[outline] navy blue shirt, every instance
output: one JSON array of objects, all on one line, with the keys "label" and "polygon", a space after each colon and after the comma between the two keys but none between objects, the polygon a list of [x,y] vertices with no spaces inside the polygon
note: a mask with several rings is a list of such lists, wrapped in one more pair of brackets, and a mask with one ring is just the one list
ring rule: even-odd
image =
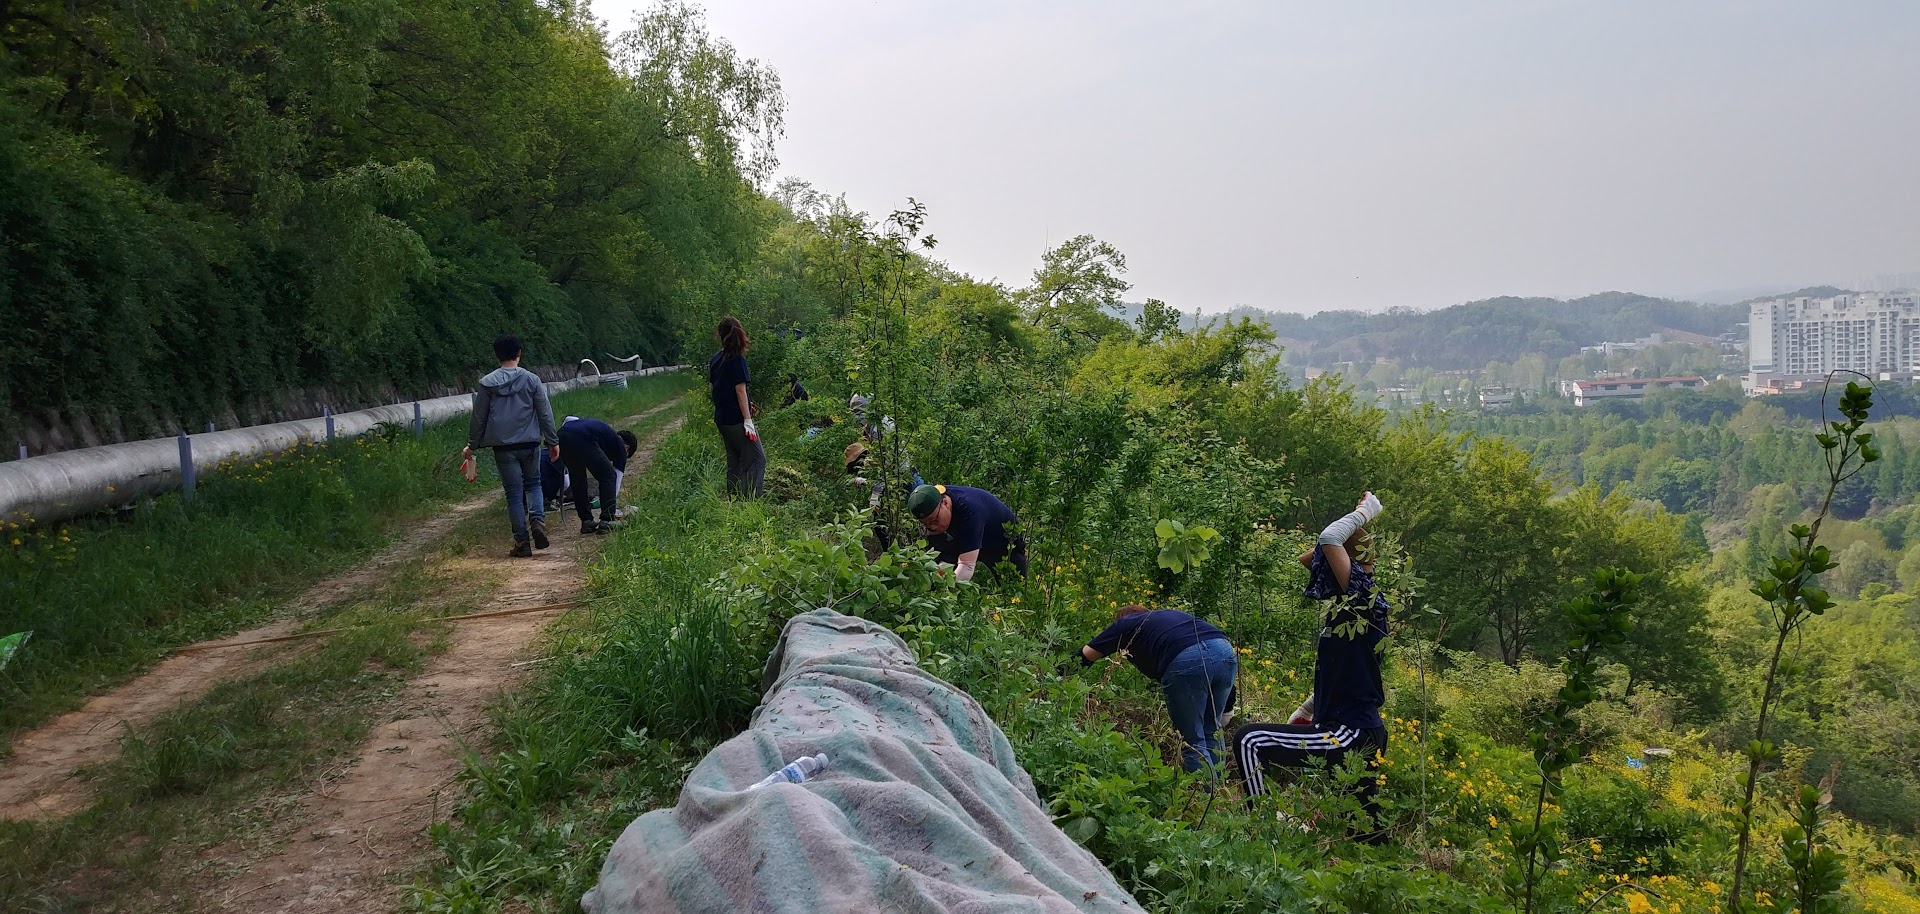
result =
[{"label": "navy blue shirt", "polygon": [[735,389],[736,385],[750,382],[749,370],[744,356],[732,357],[722,351],[714,354],[709,364],[709,372],[714,418],[717,425],[740,425],[747,420],[742,413]]},{"label": "navy blue shirt", "polygon": [[1226,640],[1227,636],[1212,624],[1178,610],[1159,609],[1117,620],[1098,635],[1088,645],[1105,656],[1125,648],[1132,664],[1149,678],[1158,681],[1175,658],[1189,647],[1207,640]]},{"label": "navy blue shirt", "polygon": [[560,428],[558,434],[559,443],[563,453],[570,450],[597,446],[621,473],[625,471],[628,455],[624,444],[613,427],[601,420],[589,418],[576,418],[564,423]]},{"label": "navy blue shirt", "polygon": [[1372,575],[1355,563],[1351,568],[1347,590],[1343,596],[1322,552],[1340,546],[1317,546],[1311,559],[1309,582],[1305,592],[1310,599],[1323,600],[1339,597],[1335,608],[1325,620],[1318,638],[1314,686],[1316,722],[1360,728],[1376,728],[1385,726],[1379,711],[1385,700],[1378,646],[1388,631],[1389,606],[1384,596],[1375,593]]},{"label": "navy blue shirt", "polygon": [[952,499],[952,515],[947,530],[942,534],[926,536],[927,544],[937,552],[942,563],[957,564],[959,556],[979,549],[983,557],[1004,555],[1010,540],[1004,525],[1017,523],[1017,518],[1008,506],[990,492],[974,487],[950,485],[944,487],[944,494]]}]

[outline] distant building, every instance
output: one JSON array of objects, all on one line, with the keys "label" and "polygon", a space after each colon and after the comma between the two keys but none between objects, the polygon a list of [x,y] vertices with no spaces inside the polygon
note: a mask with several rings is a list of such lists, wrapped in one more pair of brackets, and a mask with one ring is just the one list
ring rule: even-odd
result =
[{"label": "distant building", "polygon": [[1664,333],[1654,333],[1631,342],[1619,342],[1607,341],[1596,345],[1580,347],[1582,353],[1599,353],[1605,356],[1610,356],[1616,353],[1626,353],[1635,352],[1645,348],[1665,342]]},{"label": "distant building", "polygon": [[1378,389],[1376,393],[1376,404],[1384,408],[1398,406],[1416,406],[1421,404],[1425,401],[1418,388],[1407,386],[1391,386]]},{"label": "distant building", "polygon": [[1745,383],[1747,396],[1765,396],[1800,392],[1818,387],[1820,383],[1806,379],[1790,379],[1774,376],[1766,376],[1759,379],[1759,383]]},{"label": "distant building", "polygon": [[1506,387],[1490,386],[1481,388],[1479,392],[1479,400],[1481,408],[1485,410],[1497,410],[1511,407],[1516,401],[1515,391]]},{"label": "distant building", "polygon": [[1601,400],[1640,400],[1653,390],[1670,389],[1698,389],[1706,387],[1707,381],[1701,376],[1684,376],[1657,378],[1627,378],[1564,382],[1562,390],[1571,396],[1575,406],[1585,407]]},{"label": "distant building", "polygon": [[1807,297],[1785,298],[1753,303],[1750,308],[1748,366],[1751,373],[1744,386],[1751,392],[1768,387],[1771,380],[1819,378],[1833,371],[1857,371],[1874,378],[1882,373],[1909,374],[1920,370],[1920,302],[1913,293],[1861,293],[1819,298]]}]

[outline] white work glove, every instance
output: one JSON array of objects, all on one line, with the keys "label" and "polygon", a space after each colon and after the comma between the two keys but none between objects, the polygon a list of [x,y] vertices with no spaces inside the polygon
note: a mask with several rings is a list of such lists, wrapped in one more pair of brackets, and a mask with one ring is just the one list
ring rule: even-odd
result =
[{"label": "white work glove", "polygon": [[744,423],[745,433],[750,440],[756,442],[760,440],[757,432],[757,428],[752,418],[747,418]]},{"label": "white work glove", "polygon": [[1289,718],[1289,724],[1298,725],[1310,724],[1314,722],[1314,713],[1315,697],[1310,694],[1292,713]]},{"label": "white work glove", "polygon": [[1382,504],[1372,492],[1367,491],[1355,510],[1362,515],[1363,521],[1369,523],[1381,514],[1383,510]]}]

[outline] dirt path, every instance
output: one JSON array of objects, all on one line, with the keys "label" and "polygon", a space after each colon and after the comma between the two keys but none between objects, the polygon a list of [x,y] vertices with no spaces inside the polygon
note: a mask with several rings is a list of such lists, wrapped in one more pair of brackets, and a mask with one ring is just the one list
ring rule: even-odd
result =
[{"label": "dirt path", "polygon": [[[394,909],[400,889],[393,877],[412,872],[427,849],[426,827],[449,816],[458,799],[455,783],[466,747],[483,748],[488,740],[487,704],[525,677],[529,667],[519,665],[556,613],[543,611],[455,625],[450,648],[431,660],[394,703],[392,719],[378,727],[350,760],[327,774],[301,802],[300,809],[281,830],[285,843],[269,856],[242,864],[246,869],[204,901],[215,910],[330,914]],[[549,525],[557,531],[552,549],[511,565],[509,578],[490,596],[490,607],[508,608],[566,601],[578,597],[585,585],[581,571],[606,540],[576,533],[571,516]],[[651,435],[628,464],[631,476],[646,470],[659,443],[682,424],[678,419]],[[455,564],[497,565],[498,559],[472,556],[449,560]]]},{"label": "dirt path", "polygon": [[[84,783],[72,777],[78,770],[116,758],[121,735],[203,695],[220,682],[252,673],[285,648],[277,644],[241,649],[203,650],[174,654],[137,678],[92,698],[81,707],[12,740],[10,756],[0,763],[0,819],[47,819],[69,814],[82,807],[88,795]],[[207,646],[277,637],[297,631],[305,617],[380,585],[400,565],[422,554],[475,512],[500,503],[498,491],[491,487],[404,532],[399,539],[374,557],[349,570],[315,584],[290,602],[292,616],[195,646]],[[644,421],[679,403],[676,397],[623,420],[626,425]],[[536,561],[538,567],[575,568],[573,563]],[[665,435],[657,433],[643,456],[650,460],[652,446]]]},{"label": "dirt path", "polygon": [[[273,644],[244,649],[208,650],[174,654],[129,682],[89,699],[83,706],[16,738],[0,772],[0,819],[52,818],[77,811],[88,796],[83,783],[71,777],[77,770],[107,761],[119,754],[118,738],[130,727],[142,726],[169,710],[200,697],[221,681],[251,673],[277,652]],[[319,582],[290,602],[295,615],[202,644],[213,645],[275,637],[296,632],[305,617],[380,583],[396,567],[427,549],[466,517],[498,499],[475,496],[405,532],[401,538],[373,558],[341,574]]]}]

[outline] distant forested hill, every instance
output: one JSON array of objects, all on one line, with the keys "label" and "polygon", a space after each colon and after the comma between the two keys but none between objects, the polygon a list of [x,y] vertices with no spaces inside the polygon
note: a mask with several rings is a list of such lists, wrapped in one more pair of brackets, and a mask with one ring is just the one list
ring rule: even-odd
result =
[{"label": "distant forested hill", "polygon": [[1745,305],[1709,305],[1620,292],[1606,292],[1574,299],[1501,297],[1429,311],[1398,308],[1381,313],[1326,311],[1308,315],[1240,308],[1228,313],[1230,317],[1250,317],[1267,323],[1286,345],[1289,364],[1327,365],[1338,361],[1392,359],[1438,369],[1478,368],[1493,360],[1510,360],[1529,352],[1557,358],[1577,353],[1580,347],[1609,340],[1629,341],[1662,331],[1713,336],[1728,332],[1748,313]]}]

